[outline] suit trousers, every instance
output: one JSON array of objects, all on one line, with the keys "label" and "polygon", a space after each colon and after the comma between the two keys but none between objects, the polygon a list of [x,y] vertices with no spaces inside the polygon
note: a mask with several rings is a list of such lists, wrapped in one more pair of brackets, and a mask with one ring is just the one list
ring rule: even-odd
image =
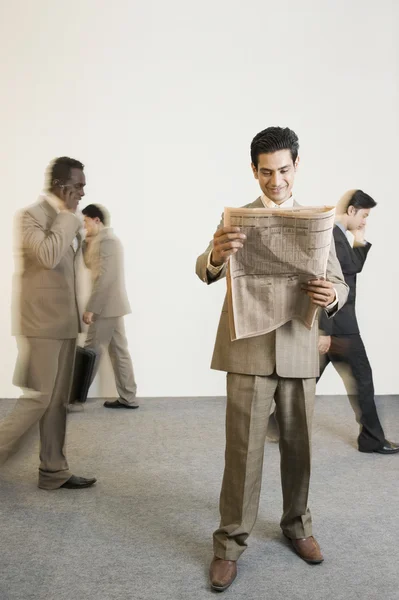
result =
[{"label": "suit trousers", "polygon": [[115,317],[103,318],[99,317],[90,325],[85,344],[86,348],[93,349],[97,354],[92,381],[98,371],[103,350],[107,347],[110,358],[114,374],[117,389],[121,402],[127,405],[136,406],[137,402],[135,401],[137,386],[135,380],[134,373],[126,336],[123,317]]},{"label": "suit trousers", "polygon": [[265,438],[273,399],[276,404],[276,416],[280,431],[280,463],[283,500],[283,513],[280,525],[283,531],[289,538],[296,539],[312,535],[311,515],[307,505],[311,467],[311,429],[315,392],[315,379],[280,378],[276,373],[270,376],[258,376],[227,373],[226,440],[225,467],[220,499],[221,526],[214,532],[214,552],[217,557],[227,560],[237,560],[247,546],[246,541],[252,530],[257,517],[261,487]]},{"label": "suit trousers", "polygon": [[[57,489],[71,477],[65,454],[65,445],[67,406],[71,387],[76,345],[76,339],[56,340],[58,339],[25,338],[28,352],[23,366],[24,380],[20,387],[26,388],[25,394],[18,399],[13,409],[0,423],[0,465],[4,463],[10,455],[16,451],[25,434],[38,422],[40,430],[40,452],[39,487],[45,489]],[[18,360],[22,360],[21,354]]]},{"label": "suit trousers", "polygon": [[358,444],[359,450],[368,451],[373,451],[383,447],[385,440],[385,435],[378,417],[374,396],[374,389],[372,371],[361,336],[357,333],[339,336],[332,336],[330,351],[321,357],[321,363],[320,378],[330,361],[342,378],[346,388],[349,399],[360,427],[360,433],[358,437]]}]

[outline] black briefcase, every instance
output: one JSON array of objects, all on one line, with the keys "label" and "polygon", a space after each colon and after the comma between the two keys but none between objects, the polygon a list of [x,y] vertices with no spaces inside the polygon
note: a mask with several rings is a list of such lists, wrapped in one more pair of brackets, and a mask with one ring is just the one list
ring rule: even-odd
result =
[{"label": "black briefcase", "polygon": [[96,353],[94,350],[77,346],[76,351],[74,372],[70,398],[70,403],[85,403],[92,380],[96,357]]}]

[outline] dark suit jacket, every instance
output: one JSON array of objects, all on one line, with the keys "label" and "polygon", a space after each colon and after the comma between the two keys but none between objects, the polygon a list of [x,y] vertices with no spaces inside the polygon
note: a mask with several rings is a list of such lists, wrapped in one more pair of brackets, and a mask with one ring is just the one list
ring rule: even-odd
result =
[{"label": "dark suit jacket", "polygon": [[359,332],[355,309],[356,291],[356,282],[357,274],[361,272],[372,244],[367,243],[364,247],[360,247],[352,248],[345,234],[340,227],[336,225],[333,230],[337,258],[341,266],[345,281],[349,287],[349,294],[346,304],[336,314],[332,319],[328,319],[323,313],[320,316],[319,327],[327,335],[341,335],[358,334]]}]

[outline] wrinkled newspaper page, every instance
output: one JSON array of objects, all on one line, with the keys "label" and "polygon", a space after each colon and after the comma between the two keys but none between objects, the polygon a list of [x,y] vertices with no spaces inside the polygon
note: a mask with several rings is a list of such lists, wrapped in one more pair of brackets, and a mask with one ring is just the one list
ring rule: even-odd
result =
[{"label": "wrinkled newspaper page", "polygon": [[334,222],[335,206],[297,207],[287,209],[247,208],[224,208],[224,226],[238,226],[247,237],[243,248],[230,257],[227,277],[230,329],[232,340],[257,336],[270,332],[292,319],[300,319],[309,330],[313,325],[318,310],[300,286],[315,278],[325,278]]}]

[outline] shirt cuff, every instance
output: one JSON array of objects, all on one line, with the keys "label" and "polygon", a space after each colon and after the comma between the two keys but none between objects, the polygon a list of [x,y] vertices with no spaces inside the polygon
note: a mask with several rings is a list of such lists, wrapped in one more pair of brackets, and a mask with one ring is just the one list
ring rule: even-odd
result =
[{"label": "shirt cuff", "polygon": [[338,304],[338,296],[337,292],[335,288],[333,288],[335,293],[335,300],[330,304],[326,307],[325,308],[326,311],[329,312]]},{"label": "shirt cuff", "polygon": [[207,263],[207,270],[212,276],[216,276],[220,273],[223,268],[224,264],[223,264],[219,266],[215,266],[211,264],[211,261],[212,249],[209,253]]}]

